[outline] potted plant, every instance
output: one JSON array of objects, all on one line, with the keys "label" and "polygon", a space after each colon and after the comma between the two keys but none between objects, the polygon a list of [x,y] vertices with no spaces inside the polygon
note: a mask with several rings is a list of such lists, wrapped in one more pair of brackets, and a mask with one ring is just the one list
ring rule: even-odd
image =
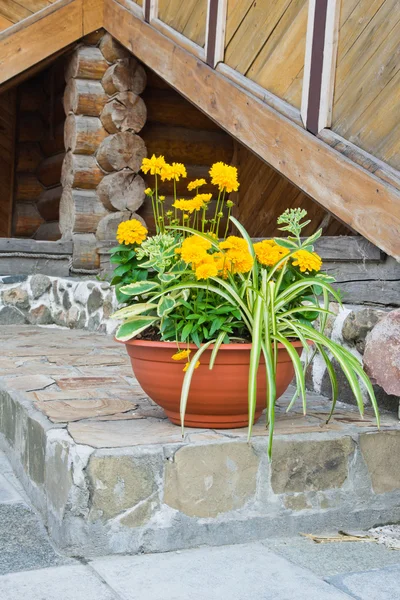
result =
[{"label": "potted plant", "polygon": [[[232,203],[228,194],[238,189],[237,168],[217,162],[210,169],[211,183],[216,186],[217,196],[212,206],[212,194],[200,192],[205,179],[189,182],[187,191],[195,193],[191,199],[176,198],[176,182],[187,174],[183,164],[168,165],[163,156],[143,159],[142,170],[154,176],[154,188],[148,188],[145,193],[151,199],[157,234],[149,236],[146,228],[136,219],[120,223],[117,234],[118,246],[112,249],[111,262],[117,265],[112,282],[115,286],[118,299],[124,306],[113,315],[122,321],[115,338],[125,343],[135,375],[146,393],[163,408],[173,423],[198,427],[226,428],[247,426],[250,437],[253,424],[265,408],[269,433],[269,455],[271,455],[276,401],[296,376],[296,392],[287,409],[300,397],[306,413],[305,369],[317,351],[326,363],[332,386],[332,412],[337,401],[338,386],[331,358],[337,359],[355,396],[361,415],[364,409],[360,383],[367,389],[379,423],[377,406],[372,385],[355,356],[324,335],[330,296],[340,303],[339,293],[330,286],[334,279],[321,272],[322,263],[313,246],[321,231],[304,240],[300,232],[310,221],[304,221],[306,211],[299,209],[286,210],[279,218],[280,229],[289,233],[287,238],[268,239],[254,243],[238,220],[231,216]],[[166,180],[174,181],[174,201],[169,211],[164,208],[165,198],[159,194],[160,184]],[[239,235],[227,235],[230,224]]]}]

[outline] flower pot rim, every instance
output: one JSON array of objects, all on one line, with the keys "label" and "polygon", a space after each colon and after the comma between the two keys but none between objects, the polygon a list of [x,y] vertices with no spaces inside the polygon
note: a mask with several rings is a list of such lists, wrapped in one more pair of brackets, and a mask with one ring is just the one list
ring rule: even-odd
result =
[{"label": "flower pot rim", "polygon": [[[171,349],[178,350],[178,346],[176,342],[160,341],[133,339],[125,341],[121,341],[114,338],[117,342],[129,345],[157,348]],[[221,344],[220,349],[227,350],[227,351],[250,350],[252,346],[252,343],[231,343],[227,344]],[[194,344],[191,343],[187,344],[181,341],[180,346],[181,350],[188,348],[192,350],[196,350],[199,348]],[[298,340],[295,340],[290,343],[295,347],[302,347],[302,342]],[[278,343],[277,348],[285,348],[284,344]],[[210,350],[214,348],[214,343],[207,348]]]}]

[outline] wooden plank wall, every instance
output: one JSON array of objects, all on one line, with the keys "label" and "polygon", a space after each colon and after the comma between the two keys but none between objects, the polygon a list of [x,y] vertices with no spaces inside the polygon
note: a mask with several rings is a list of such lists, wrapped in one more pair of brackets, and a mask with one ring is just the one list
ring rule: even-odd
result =
[{"label": "wooden plank wall", "polygon": [[242,145],[237,144],[237,161],[240,183],[237,215],[252,237],[266,237],[282,235],[277,226],[277,218],[287,208],[299,208],[306,209],[311,223],[304,229],[304,235],[310,235],[322,226],[325,235],[347,235],[352,233],[346,226],[331,216],[319,205],[277,172]]},{"label": "wooden plank wall", "polygon": [[299,108],[301,103],[301,93],[304,63],[308,0],[284,0],[277,2],[266,2],[251,0],[228,0],[225,46],[225,63],[261,86]]},{"label": "wooden plank wall", "polygon": [[205,43],[207,8],[208,0],[159,0],[158,5],[158,18],[163,22],[172,28],[200,46],[203,47]]},{"label": "wooden plank wall", "polygon": [[0,32],[16,23],[28,17],[42,9],[47,7],[57,1],[55,0],[20,0],[16,1],[12,0],[2,0],[0,3]]},{"label": "wooden plank wall", "polygon": [[0,237],[9,237],[11,233],[12,205],[14,181],[15,143],[16,111],[16,94],[15,90],[11,90],[0,95]]},{"label": "wooden plank wall", "polygon": [[356,145],[396,168],[400,168],[400,36],[400,0],[345,0],[342,4],[334,98],[332,129]]}]

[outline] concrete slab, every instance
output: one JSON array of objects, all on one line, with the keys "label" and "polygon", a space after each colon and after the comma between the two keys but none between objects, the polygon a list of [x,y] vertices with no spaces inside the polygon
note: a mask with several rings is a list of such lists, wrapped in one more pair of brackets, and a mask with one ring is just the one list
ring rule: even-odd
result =
[{"label": "concrete slab", "polygon": [[109,587],[98,578],[89,568],[81,565],[50,568],[33,571],[17,573],[6,575],[0,577],[0,598],[7,600],[19,600],[23,599],[30,600],[119,600]]},{"label": "concrete slab", "polygon": [[[23,571],[40,568],[73,563],[72,559],[63,557],[55,551],[49,541],[45,530],[36,514],[24,504],[0,504],[0,575],[12,572]],[[2,594],[0,585],[0,598],[9,600],[9,596]]]},{"label": "concrete slab", "polygon": [[281,539],[277,538],[268,539],[262,542],[267,548],[283,556],[294,563],[311,570],[317,575],[322,577],[333,576],[345,573],[374,569],[394,565],[400,566],[400,552],[393,551],[382,545],[374,542],[351,542],[318,544],[301,536]]},{"label": "concrete slab", "polygon": [[219,600],[223,599],[238,600],[345,600],[349,597],[307,571],[272,553],[261,544],[255,543],[246,545],[229,546],[217,548],[203,548],[187,551],[131,557],[115,557],[96,560],[90,563],[97,573],[125,600]]},{"label": "concrete slab", "polygon": [[334,586],[357,600],[397,600],[400,596],[400,566],[387,567],[389,568],[372,570],[367,572],[350,573],[330,578],[327,580]]},{"label": "concrete slab", "polygon": [[0,474],[0,504],[14,503],[18,503],[23,501],[21,496],[13,486],[8,482],[4,476]]}]

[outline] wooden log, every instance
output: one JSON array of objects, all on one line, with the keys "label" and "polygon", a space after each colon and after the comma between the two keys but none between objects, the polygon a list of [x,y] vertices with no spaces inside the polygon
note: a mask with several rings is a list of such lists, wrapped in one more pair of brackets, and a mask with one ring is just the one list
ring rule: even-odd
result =
[{"label": "wooden log", "polygon": [[144,220],[138,214],[126,211],[122,212],[118,212],[110,213],[106,216],[102,218],[98,225],[97,229],[96,234],[97,239],[101,241],[110,240],[115,240],[118,226],[121,222],[126,221],[132,219],[136,219],[140,221],[143,225],[146,225]]},{"label": "wooden log", "polygon": [[49,136],[40,142],[40,146],[43,153],[46,157],[51,156],[64,152],[64,122],[57,125],[52,136]]},{"label": "wooden log", "polygon": [[102,38],[99,45],[99,49],[104,57],[109,63],[113,63],[120,59],[129,58],[131,55],[129,51],[122,46],[107,32]]},{"label": "wooden log", "polygon": [[97,242],[95,234],[81,234],[77,233],[72,235],[73,248],[72,263],[72,271],[87,270],[93,270],[98,269],[100,264],[99,255],[97,252]]},{"label": "wooden log", "polygon": [[68,188],[64,188],[61,199],[59,215],[60,229],[64,236],[68,236],[73,233],[94,233],[101,219],[109,214],[107,210],[99,200],[94,190],[80,190]]},{"label": "wooden log", "polygon": [[102,53],[99,48],[82,46],[77,48],[70,59],[65,72],[65,78],[67,82],[72,78],[76,78],[101,80],[109,65],[104,58]]},{"label": "wooden log", "polygon": [[138,175],[129,169],[126,169],[104,176],[97,189],[97,194],[100,200],[106,208],[112,211],[116,210],[121,211],[135,211],[143,204],[145,197],[144,191],[145,189],[145,183],[142,177]]},{"label": "wooden log", "polygon": [[69,187],[88,189],[95,189],[100,182],[104,175],[93,156],[79,155],[75,155],[71,152],[68,152],[65,157],[62,168],[61,177],[61,183],[64,188]]},{"label": "wooden log", "polygon": [[116,133],[119,131],[132,131],[137,134],[143,127],[146,121],[147,113],[144,101],[137,95],[132,92],[122,92],[108,101],[104,107],[100,117],[102,123],[105,129],[110,133]]},{"label": "wooden log", "polygon": [[19,202],[17,201],[14,206],[13,223],[13,235],[20,237],[31,237],[43,222],[43,221],[34,202]]},{"label": "wooden log", "polygon": [[46,130],[45,125],[42,119],[38,113],[20,113],[18,120],[18,126],[19,131],[18,140],[21,142],[35,142],[42,141],[45,137],[45,132]]},{"label": "wooden log", "polygon": [[190,164],[194,162],[199,165],[211,165],[215,162],[222,161],[229,164],[233,155],[233,139],[223,131],[205,131],[165,125],[147,124],[142,133],[142,135],[147,147],[149,157],[153,154],[160,155],[164,155],[166,160],[170,162],[176,161]]},{"label": "wooden log", "polygon": [[64,134],[65,150],[71,151],[75,154],[86,154],[90,155],[94,154],[103,140],[107,135],[99,118],[86,116],[78,116],[73,114],[69,114],[65,122]]},{"label": "wooden log", "polygon": [[81,79],[71,79],[67,84],[64,95],[64,108],[66,116],[71,112],[76,114],[90,116],[99,116],[108,99],[100,82]]},{"label": "wooden log", "polygon": [[54,156],[49,157],[43,160],[39,166],[37,170],[37,177],[42,184],[46,187],[52,187],[60,183],[62,166],[65,154],[66,153],[62,152]]},{"label": "wooden log", "polygon": [[43,223],[39,226],[33,237],[36,240],[58,241],[61,237],[61,234],[58,221],[49,222]]},{"label": "wooden log", "polygon": [[38,180],[36,175],[32,173],[17,173],[16,178],[16,182],[15,201],[34,201],[39,197],[43,190],[43,186]]},{"label": "wooden log", "polygon": [[137,94],[141,94],[145,88],[147,79],[146,73],[143,67],[135,58],[131,56],[132,57],[119,60],[108,68],[103,77],[102,84],[105,91],[111,96],[117,93],[127,91],[131,91]]},{"label": "wooden log", "polygon": [[16,172],[35,172],[37,167],[43,159],[43,155],[39,143],[35,142],[27,142],[18,144],[17,155]]},{"label": "wooden log", "polygon": [[104,139],[97,152],[97,160],[100,166],[106,171],[110,172],[114,170],[120,170],[124,168],[129,168],[135,172],[139,171],[143,158],[147,155],[145,143],[141,137],[131,132],[120,132]]},{"label": "wooden log", "polygon": [[63,189],[61,185],[54,187],[43,191],[39,198],[37,202],[37,207],[40,214],[45,221],[53,221],[58,220],[59,216],[59,208],[60,200],[62,193]]}]

